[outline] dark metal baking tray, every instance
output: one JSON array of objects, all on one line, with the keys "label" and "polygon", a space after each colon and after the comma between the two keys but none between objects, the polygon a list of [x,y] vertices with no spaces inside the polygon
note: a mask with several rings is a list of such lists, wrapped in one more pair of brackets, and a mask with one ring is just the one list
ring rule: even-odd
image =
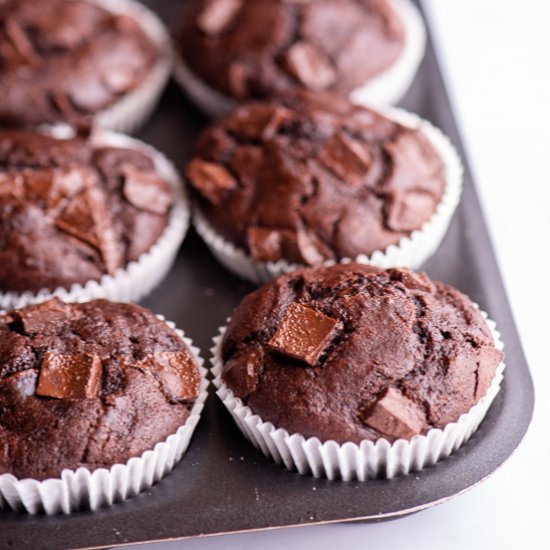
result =
[{"label": "dark metal baking tray", "polygon": [[[153,541],[329,522],[394,518],[441,503],[471,488],[492,474],[513,452],[525,434],[532,415],[534,394],[532,382],[505,293],[467,161],[463,199],[439,252],[423,266],[430,276],[455,286],[468,294],[497,321],[505,345],[507,369],[503,386],[481,427],[468,443],[446,460],[421,472],[392,480],[378,480],[361,483],[320,480],[290,472],[267,459],[247,443],[212,392],[187,454],[171,474],[150,490],[128,501],[94,513],[82,512],[57,517],[35,516],[5,512],[0,512],[0,548],[69,548],[113,546],[144,541]],[[253,289],[220,267],[192,230],[183,245],[176,264],[163,284],[142,303],[174,321],[187,332],[208,356],[212,337],[245,293]],[[139,136],[165,152],[179,165],[183,164],[193,138],[206,121],[184,98],[173,83],[165,93],[158,111]],[[464,152],[432,45],[429,41],[425,59],[403,106],[434,122],[452,139],[464,159]],[[149,0],[149,4],[159,11],[170,25],[182,4],[181,0]]]}]

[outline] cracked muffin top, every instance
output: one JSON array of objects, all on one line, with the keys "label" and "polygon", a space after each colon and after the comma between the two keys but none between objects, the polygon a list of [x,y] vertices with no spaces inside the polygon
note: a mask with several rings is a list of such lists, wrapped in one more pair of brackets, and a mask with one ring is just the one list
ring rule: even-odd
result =
[{"label": "cracked muffin top", "polygon": [[194,73],[216,90],[239,100],[272,96],[292,90],[332,91],[346,95],[390,67],[401,55],[405,42],[405,30],[400,16],[386,0],[191,0],[184,11],[179,38],[179,51],[185,62]]},{"label": "cracked muffin top", "polygon": [[92,115],[110,106],[119,98],[139,86],[149,73],[159,55],[156,47],[133,18],[108,11],[93,1],[79,0],[0,0],[0,122],[21,126],[60,121],[75,121],[86,120]]},{"label": "cracked muffin top", "polygon": [[223,377],[230,390],[264,420],[293,433],[339,442],[386,439],[392,442],[400,438],[407,439],[456,421],[485,395],[503,355],[495,346],[491,333],[481,314],[468,298],[455,289],[431,280],[424,274],[398,269],[382,270],[374,267],[352,264],[304,269],[282,276],[248,295],[236,310],[225,332],[222,345]]},{"label": "cracked muffin top", "polygon": [[444,193],[446,169],[441,157],[421,130],[406,127],[375,112],[333,96],[299,93],[276,102],[253,102],[237,108],[232,114],[209,127],[199,139],[186,170],[187,179],[195,190],[201,212],[221,236],[260,262],[283,260],[313,266],[324,261],[351,258],[385,249],[420,228],[434,213]]},{"label": "cracked muffin top", "polygon": [[90,280],[98,280],[105,274],[113,274],[148,251],[159,238],[167,225],[171,208],[175,200],[172,188],[158,173],[153,160],[147,153],[135,150],[101,145],[91,138],[81,137],[62,139],[22,130],[0,130],[0,291],[35,292],[43,289],[68,288],[74,283],[83,284]]},{"label": "cracked muffin top", "polygon": [[153,313],[139,306],[98,300],[81,304],[68,304],[54,299],[40,305],[27,307],[0,316],[0,474],[10,473],[20,478],[42,479],[59,476],[64,469],[109,467],[140,455],[176,431],[186,420],[199,392],[200,374],[192,354],[180,337]]}]

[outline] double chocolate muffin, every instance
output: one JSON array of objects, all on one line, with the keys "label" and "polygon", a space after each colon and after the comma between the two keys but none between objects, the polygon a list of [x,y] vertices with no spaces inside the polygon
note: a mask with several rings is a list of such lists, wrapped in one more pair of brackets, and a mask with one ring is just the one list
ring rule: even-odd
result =
[{"label": "double chocolate muffin", "polygon": [[187,166],[186,175],[194,191],[201,214],[219,235],[258,262],[275,262],[282,259],[292,263],[311,265],[383,251],[390,245],[397,245],[403,237],[409,237],[434,215],[446,189],[446,166],[439,152],[420,128],[405,126],[372,110],[354,105],[344,99],[329,95],[315,95],[305,92],[273,101],[244,104],[205,131],[196,144],[194,155]]},{"label": "double chocolate muffin", "polygon": [[432,428],[443,428],[467,412],[486,394],[504,354],[496,348],[489,328],[481,314],[468,298],[455,289],[408,270],[394,269],[385,270],[352,263],[345,265],[305,269],[282,276],[247,296],[235,312],[224,335],[222,344],[223,382],[261,419],[289,432],[340,443],[384,439],[391,442],[427,433]]},{"label": "double chocolate muffin", "polygon": [[0,474],[9,473],[19,478],[43,479],[60,476],[63,470],[84,467],[90,470],[120,464],[153,448],[184,424],[199,393],[201,378],[198,366],[192,354],[180,337],[152,313],[136,305],[121,304],[100,300],[79,304],[68,304],[55,300],[0,315]]},{"label": "double chocolate muffin", "polygon": [[69,288],[73,283],[83,284],[91,280],[98,280],[105,274],[113,275],[146,252],[155,244],[167,226],[175,199],[173,187],[157,171],[153,158],[140,150],[103,145],[86,136],[63,139],[21,130],[0,130],[0,292],[34,292],[44,289]]},{"label": "double chocolate muffin", "polygon": [[0,123],[22,126],[61,121],[80,122],[107,108],[136,88],[148,77],[159,56],[158,48],[147,35],[134,18],[109,11],[94,1],[82,0],[49,0],[43,3],[32,0],[4,0],[0,4]]},{"label": "double chocolate muffin", "polygon": [[403,52],[405,45],[405,28],[401,17],[387,0],[198,0],[191,0],[184,10],[178,44],[180,55],[193,74],[212,88],[226,96],[239,100],[273,96],[293,90],[331,91],[347,95],[392,66]]}]

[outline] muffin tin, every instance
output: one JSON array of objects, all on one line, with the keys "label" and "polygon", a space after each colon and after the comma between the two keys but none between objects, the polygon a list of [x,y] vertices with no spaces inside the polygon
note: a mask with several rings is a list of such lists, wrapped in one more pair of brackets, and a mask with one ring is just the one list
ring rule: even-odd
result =
[{"label": "muffin tin", "polygon": [[[418,473],[388,481],[340,482],[301,476],[274,464],[254,449],[242,436],[212,391],[186,457],[168,477],[148,491],[128,501],[97,512],[80,512],[65,516],[32,516],[0,511],[0,548],[111,547],[131,543],[175,539],[288,526],[307,525],[342,521],[391,519],[439,504],[475,486],[496,470],[513,452],[525,434],[532,415],[534,399],[532,382],[507,300],[473,182],[466,163],[464,195],[449,231],[439,250],[423,267],[431,277],[455,286],[466,293],[496,321],[505,344],[507,370],[502,389],[479,429],[469,442],[447,459]],[[181,325],[198,346],[206,352],[217,329],[244,295],[253,288],[235,277],[218,264],[193,231],[185,241],[175,265],[165,281],[143,304]],[[177,87],[171,83],[156,114],[139,137],[164,152],[179,165],[184,162],[194,137],[205,122],[196,109],[186,103]],[[452,139],[466,161],[432,44],[429,40],[426,58],[402,106],[434,122]],[[167,21],[173,21],[181,5],[180,0],[166,0],[161,3],[148,0]]]}]

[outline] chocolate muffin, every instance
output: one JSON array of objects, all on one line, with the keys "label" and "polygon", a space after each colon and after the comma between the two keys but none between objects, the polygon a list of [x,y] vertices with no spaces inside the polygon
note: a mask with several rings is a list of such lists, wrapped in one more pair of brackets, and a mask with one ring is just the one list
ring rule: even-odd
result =
[{"label": "chocolate muffin", "polygon": [[[330,260],[368,256],[398,244],[433,217],[442,201],[447,185],[447,167],[440,151],[420,123],[409,127],[369,109],[357,106],[335,96],[300,93],[275,102],[254,102],[243,105],[227,117],[215,123],[199,138],[192,158],[186,167],[186,175],[194,191],[202,216],[220,236],[257,262],[276,262],[282,259],[292,263],[314,265]],[[448,213],[447,224],[454,209],[454,204]]]},{"label": "chocolate muffin", "polygon": [[[68,288],[75,283],[83,284],[91,280],[97,281],[105,274],[113,274],[151,249],[166,229],[175,200],[175,192],[171,185],[157,170],[152,154],[144,147],[126,148],[102,144],[100,137],[77,137],[61,140],[48,135],[20,130],[0,130],[0,292],[34,292],[44,289]],[[134,145],[139,142],[127,140]]]},{"label": "chocolate muffin", "polygon": [[455,289],[431,280],[423,274],[401,269],[382,269],[352,263],[297,271],[274,280],[245,298],[232,317],[222,342],[223,382],[261,419],[287,431],[338,443],[406,439],[455,422],[485,395],[504,355],[496,347],[487,324],[479,311],[468,298]]},{"label": "chocolate muffin", "polygon": [[0,3],[0,123],[22,126],[58,121],[85,122],[137,88],[147,79],[159,57],[158,47],[133,17],[109,11],[93,0],[49,0],[43,3],[32,0],[7,0]]},{"label": "chocolate muffin", "polygon": [[127,462],[162,441],[184,424],[199,393],[201,378],[196,360],[181,338],[151,312],[138,306],[98,300],[80,304],[69,304],[53,299],[44,303],[0,315],[0,474],[10,473],[19,478],[43,479],[60,476],[62,470],[83,467],[93,470]]},{"label": "chocolate muffin", "polygon": [[178,40],[180,56],[191,72],[212,88],[224,96],[240,100],[269,97],[293,90],[331,91],[345,95],[362,86],[394,65],[405,51],[406,31],[403,19],[389,0],[317,0],[313,1],[263,0],[191,0],[185,8]]}]

